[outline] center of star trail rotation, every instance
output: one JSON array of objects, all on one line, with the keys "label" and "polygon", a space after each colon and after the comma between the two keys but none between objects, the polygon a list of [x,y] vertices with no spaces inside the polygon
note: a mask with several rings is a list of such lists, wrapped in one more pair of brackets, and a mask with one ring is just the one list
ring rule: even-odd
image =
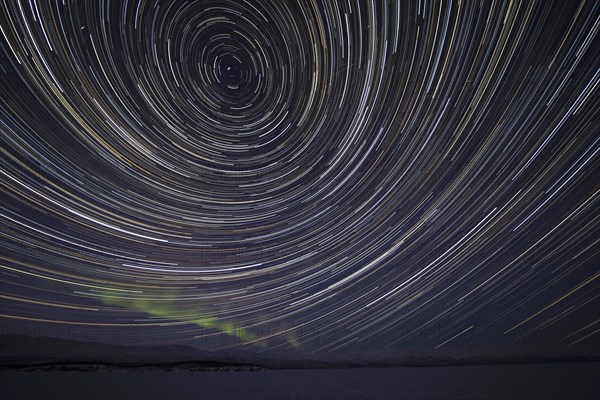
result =
[{"label": "center of star trail rotation", "polygon": [[[482,333],[494,329],[497,338],[515,344],[528,340],[550,348],[597,349],[599,297],[598,242],[598,54],[599,4],[592,2],[272,1],[30,1],[4,1],[0,6],[1,47],[2,219],[1,313],[4,324],[58,327],[135,327],[136,340],[145,343],[184,341],[207,336],[206,346],[294,349],[308,352],[408,346],[441,347],[470,344]],[[267,339],[266,326],[276,326],[276,340]]]}]

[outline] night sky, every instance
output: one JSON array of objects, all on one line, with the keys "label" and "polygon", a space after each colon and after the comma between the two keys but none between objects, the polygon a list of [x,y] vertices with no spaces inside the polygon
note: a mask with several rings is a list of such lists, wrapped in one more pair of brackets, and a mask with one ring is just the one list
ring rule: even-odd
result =
[{"label": "night sky", "polygon": [[471,351],[549,351],[573,354],[600,353],[599,182],[599,54],[600,7],[597,1],[272,1],[6,1],[0,3],[0,113],[2,185],[0,304],[2,332],[137,344],[184,343],[206,349],[238,348],[273,353],[436,351],[455,348]]}]

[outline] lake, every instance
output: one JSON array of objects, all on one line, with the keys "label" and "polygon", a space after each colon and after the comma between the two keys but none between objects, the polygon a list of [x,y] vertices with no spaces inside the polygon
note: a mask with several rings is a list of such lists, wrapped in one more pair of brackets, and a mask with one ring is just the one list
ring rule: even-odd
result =
[{"label": "lake", "polygon": [[211,399],[312,400],[395,399],[569,399],[600,399],[600,363],[560,363],[556,364],[505,365],[483,366],[363,368],[339,369],[312,369],[230,372],[45,372],[0,372],[0,399],[6,399],[169,399]]}]

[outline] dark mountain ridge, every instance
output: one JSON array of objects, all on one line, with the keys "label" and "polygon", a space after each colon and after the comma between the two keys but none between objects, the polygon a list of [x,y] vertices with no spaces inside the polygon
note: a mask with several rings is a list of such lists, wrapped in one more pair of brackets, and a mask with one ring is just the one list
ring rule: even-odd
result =
[{"label": "dark mountain ridge", "polygon": [[538,355],[516,354],[500,355],[478,354],[430,354],[408,350],[402,353],[391,353],[379,352],[362,354],[348,353],[334,355],[328,354],[316,354],[287,358],[260,355],[247,350],[209,351],[183,345],[130,346],[92,342],[83,342],[47,337],[35,337],[13,334],[0,336],[0,370],[13,370],[44,371],[54,370],[73,371],[118,370],[144,371],[151,370],[171,371],[246,370],[258,371],[267,369],[310,368],[351,368],[408,366],[412,367],[522,364],[581,362],[600,362],[600,357],[596,355]]}]

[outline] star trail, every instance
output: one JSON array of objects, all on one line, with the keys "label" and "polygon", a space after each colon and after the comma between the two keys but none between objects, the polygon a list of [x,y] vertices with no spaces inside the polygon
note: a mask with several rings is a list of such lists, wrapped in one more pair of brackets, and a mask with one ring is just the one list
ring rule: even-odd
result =
[{"label": "star trail", "polygon": [[0,116],[2,139],[2,262],[0,270],[0,314],[4,326],[46,326],[63,329],[130,327],[138,343],[162,343],[196,340],[198,346],[317,352],[376,348],[478,346],[482,336],[502,343],[597,351],[600,334],[599,204],[599,2],[590,1],[226,1],[14,1],[0,3]]}]

